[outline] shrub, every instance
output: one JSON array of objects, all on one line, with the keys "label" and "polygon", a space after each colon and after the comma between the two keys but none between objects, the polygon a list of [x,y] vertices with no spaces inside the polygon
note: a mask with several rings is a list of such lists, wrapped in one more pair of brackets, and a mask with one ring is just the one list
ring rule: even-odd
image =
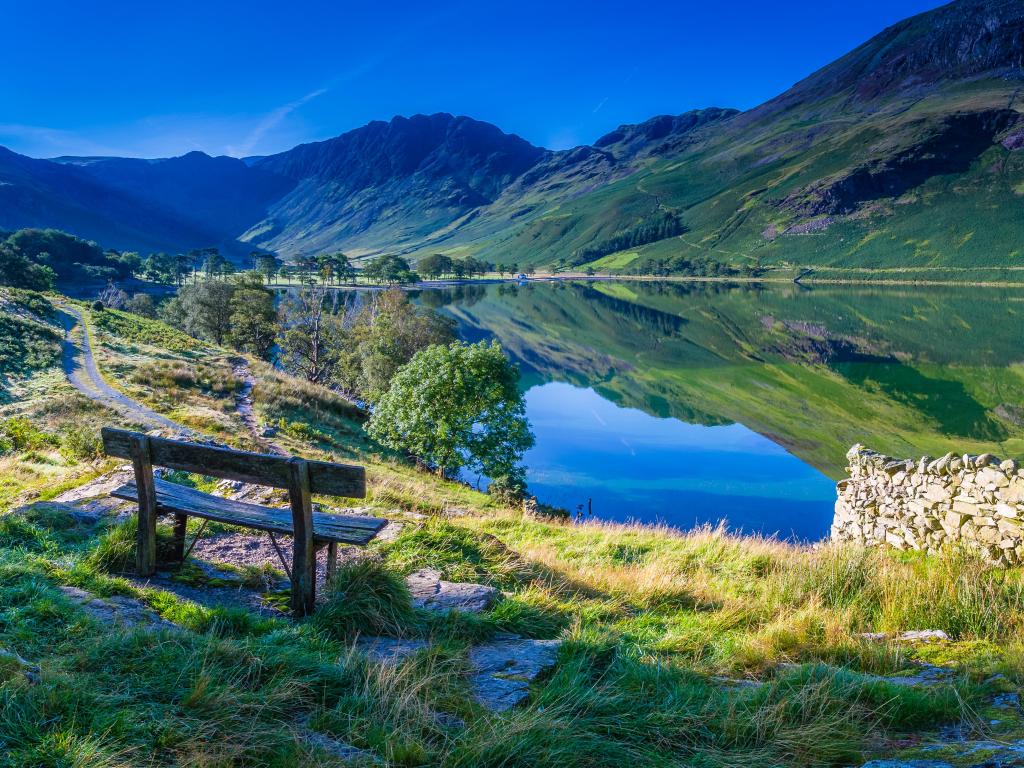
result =
[{"label": "shrub", "polygon": [[102,440],[99,433],[96,429],[83,426],[69,426],[62,434],[60,448],[62,456],[69,460],[84,460],[89,461],[97,459],[103,454]]},{"label": "shrub", "polygon": [[362,559],[342,565],[326,587],[327,597],[325,604],[317,609],[312,622],[332,637],[345,638],[362,633],[369,634],[402,635],[415,627],[417,617],[412,605],[410,592],[401,575],[389,569],[382,562],[372,559]]}]

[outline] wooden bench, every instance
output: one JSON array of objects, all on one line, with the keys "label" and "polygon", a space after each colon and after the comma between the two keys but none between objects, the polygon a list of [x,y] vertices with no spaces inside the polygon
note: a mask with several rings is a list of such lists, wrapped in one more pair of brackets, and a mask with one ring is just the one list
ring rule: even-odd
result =
[{"label": "wooden bench", "polygon": [[[312,512],[312,493],[358,498],[365,497],[365,471],[363,467],[239,451],[154,437],[140,433],[104,427],[102,433],[105,454],[132,460],[135,480],[114,490],[111,495],[138,503],[137,570],[141,576],[151,576],[156,570],[156,519],[161,514],[173,515],[175,554],[182,563],[192,548],[186,548],[186,524],[191,516],[268,532],[292,582],[291,608],[296,616],[308,615],[314,611],[316,554],[319,548],[327,547],[327,569],[330,576],[337,564],[337,544],[367,545],[388,522],[382,519]],[[156,466],[289,490],[290,509],[277,509],[213,496],[194,489],[155,478],[152,467]],[[292,535],[294,540],[292,564],[290,570],[274,535]]]}]

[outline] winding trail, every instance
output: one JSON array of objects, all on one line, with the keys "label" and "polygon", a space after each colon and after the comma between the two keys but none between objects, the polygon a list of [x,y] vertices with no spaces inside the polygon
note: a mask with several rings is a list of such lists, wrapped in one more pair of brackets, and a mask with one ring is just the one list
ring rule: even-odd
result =
[{"label": "winding trail", "polygon": [[288,452],[272,441],[265,437],[256,417],[252,399],[252,394],[256,381],[245,358],[237,357],[230,360],[235,377],[242,381],[242,386],[234,395],[237,414],[258,445],[266,452],[279,455],[288,455]]},{"label": "winding trail", "polygon": [[[70,306],[64,305],[59,308],[59,319],[65,331],[62,353],[62,365],[69,381],[76,389],[91,400],[149,427],[165,428],[192,435],[192,430],[167,418],[109,386],[103,379],[96,365],[90,337],[81,312]],[[77,337],[73,332],[76,327],[81,329]]]}]

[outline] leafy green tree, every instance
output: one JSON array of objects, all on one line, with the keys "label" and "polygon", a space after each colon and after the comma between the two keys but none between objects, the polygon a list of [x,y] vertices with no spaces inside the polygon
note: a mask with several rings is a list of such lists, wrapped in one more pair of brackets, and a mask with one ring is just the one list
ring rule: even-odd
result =
[{"label": "leafy green tree", "polygon": [[422,274],[431,278],[438,278],[451,272],[452,264],[452,259],[444,254],[432,254],[421,259],[417,264],[417,270]]},{"label": "leafy green tree", "polygon": [[281,262],[279,258],[273,254],[267,253],[258,253],[255,257],[255,270],[259,273],[264,276],[267,284],[269,284],[281,269]]},{"label": "leafy green tree", "polygon": [[416,307],[401,289],[393,288],[374,295],[353,313],[344,323],[347,327],[342,344],[343,352],[338,365],[337,381],[344,390],[363,401],[374,403],[385,393],[398,370],[411,359],[416,352],[433,344],[447,344],[455,340],[454,324],[451,320],[428,309]]},{"label": "leafy green tree", "polygon": [[363,273],[367,278],[376,282],[394,285],[415,282],[418,278],[415,272],[413,272],[407,260],[397,255],[383,255],[374,259],[364,268]]},{"label": "leafy green tree", "polygon": [[239,279],[230,300],[230,341],[235,348],[255,355],[263,359],[268,359],[276,341],[277,331],[277,314],[274,304],[274,293],[262,286],[262,278],[255,272]]},{"label": "leafy green tree", "polygon": [[435,468],[439,475],[453,475],[464,467],[482,472],[491,478],[523,476],[521,462],[524,452],[535,443],[525,413],[525,402],[518,386],[518,368],[504,356],[499,344],[483,342],[473,345],[457,342],[447,346],[435,345],[420,351],[396,374],[388,390],[377,404],[367,426],[368,433],[388,447],[408,452]]},{"label": "leafy green tree", "polygon": [[21,229],[6,237],[6,243],[31,262],[48,267],[58,281],[93,280],[120,280],[131,276],[132,270],[130,265],[121,261],[116,251],[105,251],[97,244],[54,229]]},{"label": "leafy green tree", "polygon": [[231,301],[237,286],[229,281],[208,280],[197,284],[187,285],[179,288],[176,296],[162,305],[160,309],[161,319],[193,336],[210,340],[222,345],[227,339],[231,331],[231,318],[233,310]]},{"label": "leafy green tree", "polygon": [[136,293],[127,303],[125,307],[126,311],[145,317],[153,319],[157,318],[157,307],[151,295],[144,293]]},{"label": "leafy green tree", "polygon": [[288,296],[281,306],[281,321],[278,340],[281,351],[281,365],[288,371],[313,383],[327,385],[333,378],[341,355],[344,330],[337,316],[331,313],[326,301],[327,289],[310,286]]},{"label": "leafy green tree", "polygon": [[203,250],[203,270],[209,280],[210,279],[228,274],[233,271],[233,267],[224,256],[222,256],[217,248],[208,248]]},{"label": "leafy green tree", "polygon": [[0,284],[12,287],[42,291],[52,288],[56,275],[53,269],[46,265],[35,262],[26,255],[18,248],[8,243],[0,242]]}]

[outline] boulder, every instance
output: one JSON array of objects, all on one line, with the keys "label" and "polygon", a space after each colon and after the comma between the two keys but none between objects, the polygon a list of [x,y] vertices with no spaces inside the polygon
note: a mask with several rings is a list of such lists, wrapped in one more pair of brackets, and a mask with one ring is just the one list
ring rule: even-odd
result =
[{"label": "boulder", "polygon": [[478,613],[491,607],[500,596],[500,591],[493,587],[481,584],[450,582],[442,580],[440,572],[435,569],[427,568],[411,574],[405,580],[412,594],[414,605],[434,612],[443,613],[454,610],[472,613]]}]

